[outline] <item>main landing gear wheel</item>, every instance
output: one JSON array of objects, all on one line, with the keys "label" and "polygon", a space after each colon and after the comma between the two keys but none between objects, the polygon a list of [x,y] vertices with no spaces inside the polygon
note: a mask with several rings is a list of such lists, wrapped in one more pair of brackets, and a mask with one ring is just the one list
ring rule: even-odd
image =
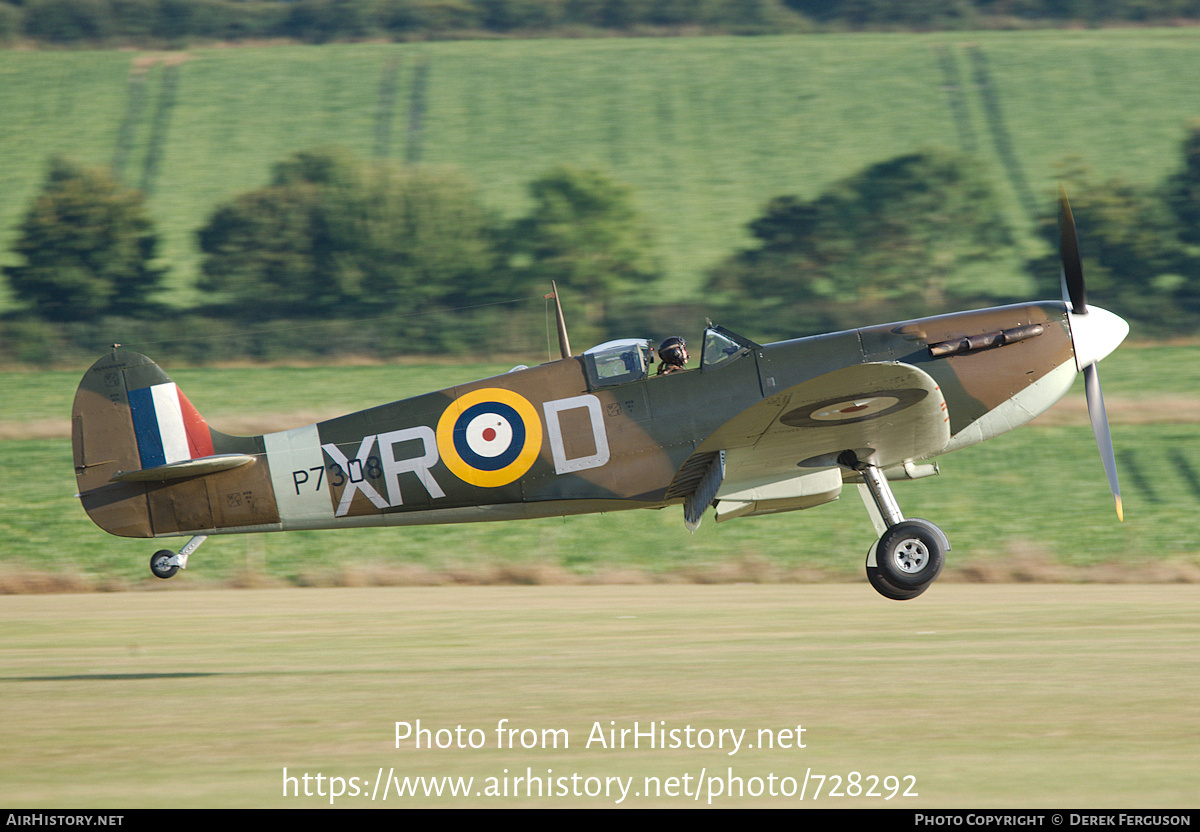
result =
[{"label": "main landing gear wheel", "polygon": [[944,533],[935,525],[919,518],[905,519],[883,472],[878,466],[860,461],[858,451],[846,450],[838,458],[839,464],[862,475],[860,494],[877,530],[881,531],[881,536],[868,554],[866,565],[867,576],[873,588],[885,597],[894,600],[908,600],[921,594],[940,574],[950,544]]},{"label": "main landing gear wheel", "polygon": [[880,579],[900,591],[924,589],[939,576],[944,564],[945,552],[942,538],[923,522],[904,521],[889,527],[879,540],[876,549],[876,559]]},{"label": "main landing gear wheel", "polygon": [[910,600],[922,594],[932,583],[927,583],[915,589],[901,589],[890,584],[880,573],[880,568],[867,564],[866,573],[871,586],[880,594],[886,598],[899,601]]},{"label": "main landing gear wheel", "polygon": [[170,550],[164,550],[157,551],[150,559],[150,567],[153,574],[157,577],[163,579],[168,579],[174,576],[179,569],[179,566],[170,564],[170,559],[174,557],[176,553]]}]

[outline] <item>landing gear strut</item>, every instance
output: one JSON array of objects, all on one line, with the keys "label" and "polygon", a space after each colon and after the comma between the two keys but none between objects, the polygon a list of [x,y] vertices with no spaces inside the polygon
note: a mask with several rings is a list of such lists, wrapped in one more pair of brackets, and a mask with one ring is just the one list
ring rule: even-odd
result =
[{"label": "landing gear strut", "polygon": [[174,576],[180,568],[186,569],[189,556],[207,539],[207,535],[196,535],[190,539],[188,543],[177,554],[168,549],[158,551],[150,558],[150,569],[155,576],[162,579],[168,579]]},{"label": "landing gear strut", "polygon": [[881,536],[868,552],[866,570],[869,582],[883,596],[893,600],[909,600],[923,593],[940,574],[950,545],[944,533],[935,525],[925,520],[904,518],[886,478],[877,466],[860,462],[854,453],[848,451],[838,459],[841,464],[860,473],[863,479],[863,500]]}]

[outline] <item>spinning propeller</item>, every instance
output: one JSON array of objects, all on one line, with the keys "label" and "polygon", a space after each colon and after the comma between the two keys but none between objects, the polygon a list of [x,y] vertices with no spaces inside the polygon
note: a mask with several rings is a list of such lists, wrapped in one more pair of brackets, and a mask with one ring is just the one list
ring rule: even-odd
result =
[{"label": "spinning propeller", "polygon": [[1128,334],[1128,324],[1120,317],[1103,309],[1087,306],[1081,259],[1073,216],[1064,190],[1061,195],[1059,224],[1062,265],[1061,276],[1063,299],[1068,306],[1068,316],[1076,358],[1077,369],[1084,374],[1086,395],[1090,420],[1115,502],[1118,519],[1124,520],[1113,446],[1096,364],[1114,350]]}]

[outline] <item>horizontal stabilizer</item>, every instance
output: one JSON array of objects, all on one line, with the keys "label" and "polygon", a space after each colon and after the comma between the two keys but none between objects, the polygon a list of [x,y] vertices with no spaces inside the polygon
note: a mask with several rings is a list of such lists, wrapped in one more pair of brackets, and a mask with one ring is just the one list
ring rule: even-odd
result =
[{"label": "horizontal stabilizer", "polygon": [[209,474],[232,469],[254,462],[254,456],[245,454],[220,454],[155,466],[150,468],[118,472],[112,476],[110,482],[162,482]]}]

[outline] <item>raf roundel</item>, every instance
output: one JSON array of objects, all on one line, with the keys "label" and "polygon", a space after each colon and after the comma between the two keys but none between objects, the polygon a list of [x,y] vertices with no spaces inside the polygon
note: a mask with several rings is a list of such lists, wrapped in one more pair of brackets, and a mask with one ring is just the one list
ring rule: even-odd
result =
[{"label": "raf roundel", "polygon": [[511,483],[528,471],[540,452],[542,437],[542,427],[536,411],[526,399],[514,392],[498,388],[484,388],[467,393],[453,402],[440,417],[437,428],[437,443],[441,459],[458,478],[470,484],[483,487],[498,487]]},{"label": "raf roundel", "polygon": [[855,424],[890,415],[919,403],[928,395],[925,390],[919,388],[885,390],[849,399],[837,398],[806,405],[783,414],[780,418],[781,423],[791,427],[820,427],[838,423],[845,425]]}]

